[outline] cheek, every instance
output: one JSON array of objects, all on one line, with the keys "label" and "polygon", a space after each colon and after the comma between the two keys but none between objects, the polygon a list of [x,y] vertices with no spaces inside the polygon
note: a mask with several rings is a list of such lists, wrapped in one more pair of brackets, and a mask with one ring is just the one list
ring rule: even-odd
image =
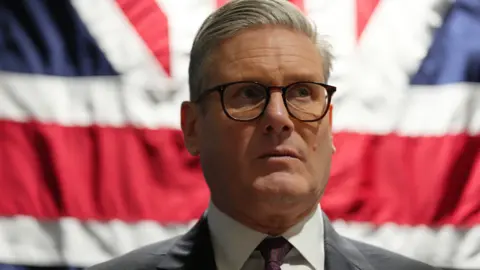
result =
[{"label": "cheek", "polygon": [[312,150],[318,154],[331,154],[331,148],[332,142],[330,132],[327,130],[317,133],[314,137],[313,135]]},{"label": "cheek", "polygon": [[201,141],[204,143],[202,151],[207,155],[211,156],[214,155],[213,159],[217,160],[218,163],[232,163],[229,167],[236,163],[235,160],[243,160],[243,157],[247,154],[247,150],[250,136],[252,132],[248,126],[244,126],[244,124],[239,122],[234,122],[233,120],[220,118],[205,124],[202,129],[202,137]]},{"label": "cheek", "polygon": [[301,131],[300,134],[307,147],[311,153],[309,154],[323,154],[327,148],[331,148],[331,135],[330,130],[328,126],[325,122],[319,124],[307,123],[298,129],[296,129]]},{"label": "cheek", "polygon": [[242,123],[227,124],[223,122],[209,125],[207,130],[204,134],[202,140],[206,144],[202,146],[200,157],[204,174],[211,189],[217,190],[217,194],[223,194],[232,196],[240,191],[242,186],[249,186],[248,180],[250,179],[249,174],[252,171],[248,169],[250,165],[248,150],[250,129],[241,127]]},{"label": "cheek", "polygon": [[327,170],[328,172],[331,163],[332,151],[332,142],[330,132],[328,128],[321,126],[313,132],[313,130],[309,130],[308,136],[304,136],[305,143],[307,144],[310,159],[309,163],[310,171],[317,177],[324,174]]},{"label": "cheek", "polygon": [[222,141],[222,145],[218,146],[223,148],[227,151],[229,151],[229,157],[233,154],[241,160],[244,160],[248,153],[248,149],[253,131],[249,126],[239,122],[227,125],[221,130]]}]

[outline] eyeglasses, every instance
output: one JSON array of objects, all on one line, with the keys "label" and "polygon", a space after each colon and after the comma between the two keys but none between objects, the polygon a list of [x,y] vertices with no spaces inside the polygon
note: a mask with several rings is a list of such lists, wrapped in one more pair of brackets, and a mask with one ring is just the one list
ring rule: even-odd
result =
[{"label": "eyeglasses", "polygon": [[204,96],[216,91],[220,93],[222,107],[226,115],[230,118],[237,121],[251,121],[260,117],[264,112],[269,102],[271,89],[280,89],[282,93],[283,102],[290,116],[304,122],[312,122],[321,120],[326,114],[331,103],[332,97],[336,90],[336,86],[331,86],[323,83],[304,81],[297,82],[284,86],[267,86],[257,82],[247,81],[238,81],[217,86],[204,91],[197,99],[196,102],[200,101]]}]

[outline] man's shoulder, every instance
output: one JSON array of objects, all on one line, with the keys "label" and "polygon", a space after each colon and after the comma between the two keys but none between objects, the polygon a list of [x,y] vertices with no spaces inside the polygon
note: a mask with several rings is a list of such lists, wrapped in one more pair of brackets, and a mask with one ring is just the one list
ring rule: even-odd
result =
[{"label": "man's shoulder", "polygon": [[373,269],[378,269],[401,270],[407,269],[412,270],[437,270],[439,269],[425,263],[415,260],[394,252],[372,245],[362,242],[350,239],[346,239],[349,241],[357,248],[371,265]]},{"label": "man's shoulder", "polygon": [[145,270],[156,269],[157,264],[159,263],[163,255],[165,255],[174,245],[180,236],[178,236],[173,238],[148,245],[137,249],[123,255],[99,264],[87,268],[87,270],[135,270],[140,269]]}]

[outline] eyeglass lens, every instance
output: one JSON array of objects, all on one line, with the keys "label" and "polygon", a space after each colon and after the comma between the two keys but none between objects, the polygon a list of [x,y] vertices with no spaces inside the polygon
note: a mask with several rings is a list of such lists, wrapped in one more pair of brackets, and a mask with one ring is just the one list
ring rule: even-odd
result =
[{"label": "eyeglass lens", "polygon": [[[246,120],[255,118],[262,114],[266,106],[267,98],[269,91],[268,87],[256,83],[246,82],[231,84],[224,88],[223,97],[224,106],[227,113],[232,117],[239,120]],[[306,82],[304,83],[296,83],[291,85],[285,90],[284,99],[287,109],[295,118],[305,121],[318,119],[324,114],[328,101],[328,94],[326,88],[319,84]]]}]

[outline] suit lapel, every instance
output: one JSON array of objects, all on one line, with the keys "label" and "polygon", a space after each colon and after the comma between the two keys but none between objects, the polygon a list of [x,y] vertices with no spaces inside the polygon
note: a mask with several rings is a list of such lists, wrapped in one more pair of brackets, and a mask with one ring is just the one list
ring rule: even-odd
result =
[{"label": "suit lapel", "polygon": [[334,229],[327,216],[323,213],[324,221],[325,243],[325,270],[373,270],[372,266],[368,262],[366,259],[354,245],[349,241],[345,238],[339,235]]},{"label": "suit lapel", "polygon": [[216,270],[216,266],[214,258],[213,249],[210,238],[210,235],[205,215],[203,215],[196,225],[184,235],[178,239],[169,251],[160,258],[160,262],[157,266],[157,269],[168,270],[176,269],[189,270],[199,269],[212,270]]}]

